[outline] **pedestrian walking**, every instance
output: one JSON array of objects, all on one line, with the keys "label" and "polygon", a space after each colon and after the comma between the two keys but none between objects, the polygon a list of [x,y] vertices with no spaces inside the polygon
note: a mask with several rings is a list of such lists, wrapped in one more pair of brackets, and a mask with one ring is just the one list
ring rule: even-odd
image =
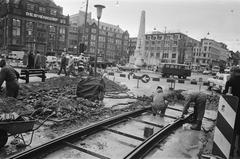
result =
[{"label": "pedestrian walking", "polygon": [[[235,147],[236,138],[238,137],[238,140],[237,151],[236,151],[238,156],[240,156],[240,109],[239,111],[240,99],[240,67],[236,66],[235,66],[231,68],[230,73],[231,74],[230,79],[226,82],[224,92],[223,90],[223,94],[230,93],[233,95],[233,96],[237,96],[239,98],[238,109],[237,113],[236,114],[234,130],[234,134],[233,138],[232,149],[230,153],[231,156],[233,156]],[[230,92],[229,91],[230,89]]]},{"label": "pedestrian walking", "polygon": [[71,54],[69,59],[67,69],[68,67],[68,74],[66,75],[70,76],[68,75],[73,74],[75,77],[75,73],[73,72],[74,70],[74,63],[75,61],[72,55]]},{"label": "pedestrian walking", "polygon": [[203,93],[204,92],[194,91],[184,91],[180,94],[184,97],[182,97],[185,101],[184,108],[182,112],[182,117],[184,117],[184,115],[188,113],[188,110],[191,105],[194,109],[193,118],[193,124],[190,128],[193,130],[201,130],[202,121],[204,116],[206,106],[207,94]]},{"label": "pedestrian walking", "polygon": [[11,97],[17,98],[19,89],[18,78],[19,78],[19,74],[13,67],[6,65],[6,61],[5,60],[1,60],[0,63],[1,70],[0,73],[0,86],[2,86],[3,82],[6,81],[6,96]]},{"label": "pedestrian walking", "polygon": [[60,69],[58,73],[58,75],[60,75],[62,71],[63,69],[66,77],[67,75],[66,67],[67,65],[67,61],[66,54],[63,52],[61,56],[61,60]]}]

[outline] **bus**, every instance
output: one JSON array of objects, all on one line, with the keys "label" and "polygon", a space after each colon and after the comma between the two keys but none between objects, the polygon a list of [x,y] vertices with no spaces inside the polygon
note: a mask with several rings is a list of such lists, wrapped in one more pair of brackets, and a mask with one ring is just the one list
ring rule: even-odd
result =
[{"label": "bus", "polygon": [[190,66],[183,64],[167,63],[165,63],[161,65],[160,68],[162,75],[162,77],[167,77],[167,78],[171,76],[178,76],[178,78],[181,78],[186,79],[186,78],[191,76],[191,71]]}]

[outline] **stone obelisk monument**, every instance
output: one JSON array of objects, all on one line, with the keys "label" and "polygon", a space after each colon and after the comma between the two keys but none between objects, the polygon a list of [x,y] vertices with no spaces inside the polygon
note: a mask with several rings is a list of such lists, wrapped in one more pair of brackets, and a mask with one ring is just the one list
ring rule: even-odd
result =
[{"label": "stone obelisk monument", "polygon": [[137,66],[143,66],[145,62],[144,60],[145,52],[145,11],[142,11],[141,14],[140,25],[137,39],[136,48],[134,52],[134,64]]}]

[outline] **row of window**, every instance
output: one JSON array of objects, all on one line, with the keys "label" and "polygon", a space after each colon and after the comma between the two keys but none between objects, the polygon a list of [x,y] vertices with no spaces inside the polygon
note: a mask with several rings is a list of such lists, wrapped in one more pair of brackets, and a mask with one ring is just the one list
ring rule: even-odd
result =
[{"label": "row of window", "polygon": [[210,57],[210,54],[202,53],[193,53],[194,56],[201,56],[202,54],[202,57]]},{"label": "row of window", "polygon": [[[17,19],[13,19],[12,23],[13,29],[13,36],[20,36],[21,20]],[[44,29],[49,29],[50,34],[51,33],[55,33],[56,31],[56,26],[50,25],[46,25],[42,23],[37,23],[37,28]],[[34,26],[33,22],[29,21],[26,22],[26,27],[27,35],[32,35],[33,29],[34,31]],[[59,29],[59,33],[62,34],[64,34],[65,36],[66,32],[66,29],[64,27],[60,27]]]},{"label": "row of window", "polygon": [[[151,51],[150,56],[151,57],[160,58],[160,53],[153,53]],[[163,59],[169,58],[169,53],[163,53],[162,56]],[[172,58],[176,58],[176,54],[172,54]],[[155,56],[153,55],[155,54]]]},{"label": "row of window", "polygon": [[57,14],[57,10],[52,8],[51,9],[40,6],[38,8],[38,6],[34,4],[29,3],[26,5],[26,9],[30,11],[34,11],[38,10],[38,12],[43,13],[49,13],[51,15],[56,16]]},{"label": "row of window", "polygon": [[147,39],[146,44],[147,45],[152,45],[150,44],[154,45],[158,44],[163,45],[165,44],[166,45],[174,44],[172,45],[178,45],[178,41],[172,41],[174,42],[170,41],[148,41]]},{"label": "row of window", "polygon": [[173,39],[171,40],[175,39],[173,40],[180,39],[183,37],[179,34],[170,35],[166,35],[162,34],[164,35],[146,35],[146,39],[151,40],[165,40],[163,39],[168,40]]},{"label": "row of window", "polygon": [[[108,32],[103,30],[99,30],[99,34],[102,35],[107,35],[111,37],[115,37],[120,39],[125,38],[123,39],[127,39],[130,38],[126,35],[122,36],[124,35],[116,33]],[[97,29],[93,28],[91,28],[91,33],[97,34],[95,33],[97,33]],[[89,28],[86,28],[86,32],[88,33],[89,32]]]},{"label": "row of window", "polygon": [[177,47],[145,47],[145,50],[166,50],[170,51],[177,52]]}]

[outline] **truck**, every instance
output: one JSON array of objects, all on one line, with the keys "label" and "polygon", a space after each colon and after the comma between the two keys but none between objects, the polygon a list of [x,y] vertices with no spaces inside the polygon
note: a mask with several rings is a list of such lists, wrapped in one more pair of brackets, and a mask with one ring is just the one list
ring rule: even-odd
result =
[{"label": "truck", "polygon": [[12,59],[23,60],[23,57],[25,53],[24,51],[11,51],[8,56],[9,59]]},{"label": "truck", "polygon": [[171,76],[178,76],[178,78],[181,78],[186,79],[186,78],[191,76],[191,71],[190,66],[184,64],[168,63],[165,63],[161,64],[159,68],[160,68],[160,72],[162,73],[162,77],[167,77],[167,78]]}]

